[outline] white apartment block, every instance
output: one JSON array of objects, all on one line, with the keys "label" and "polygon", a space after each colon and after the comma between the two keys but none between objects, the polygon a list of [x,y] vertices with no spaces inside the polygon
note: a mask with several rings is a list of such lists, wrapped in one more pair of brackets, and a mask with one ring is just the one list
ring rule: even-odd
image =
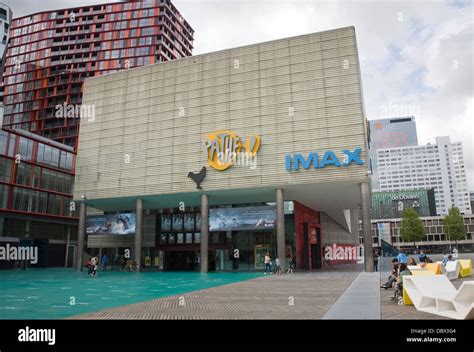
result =
[{"label": "white apartment block", "polygon": [[378,178],[380,186],[380,191],[398,191],[434,188],[435,194],[437,215],[445,215],[451,207],[455,206],[464,214],[471,214],[471,207],[464,162],[462,142],[451,142],[449,137],[436,137],[436,144],[381,149],[377,150]]}]

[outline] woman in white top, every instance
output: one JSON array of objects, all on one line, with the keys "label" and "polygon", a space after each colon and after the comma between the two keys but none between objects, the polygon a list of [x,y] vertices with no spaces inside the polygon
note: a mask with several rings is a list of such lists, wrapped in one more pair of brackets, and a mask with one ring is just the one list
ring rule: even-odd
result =
[{"label": "woman in white top", "polygon": [[268,271],[269,275],[271,272],[271,258],[268,252],[265,256],[264,261],[265,267],[264,274],[266,275]]}]

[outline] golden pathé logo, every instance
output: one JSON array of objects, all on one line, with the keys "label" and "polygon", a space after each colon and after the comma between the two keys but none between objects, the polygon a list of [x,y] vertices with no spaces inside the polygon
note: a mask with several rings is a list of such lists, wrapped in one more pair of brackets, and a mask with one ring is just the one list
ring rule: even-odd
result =
[{"label": "golden path\u00e9 logo", "polygon": [[260,146],[260,137],[257,135],[251,137],[247,137],[244,141],[233,132],[228,130],[220,130],[208,134],[204,146],[209,166],[220,171],[224,170],[235,164],[242,165],[252,163]]}]

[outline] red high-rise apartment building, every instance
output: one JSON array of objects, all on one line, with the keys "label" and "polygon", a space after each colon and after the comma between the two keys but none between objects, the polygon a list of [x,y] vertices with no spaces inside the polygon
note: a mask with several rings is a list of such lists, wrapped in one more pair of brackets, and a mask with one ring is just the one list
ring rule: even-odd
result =
[{"label": "red high-rise apartment building", "polygon": [[14,129],[24,129],[73,147],[77,146],[79,120],[74,118],[57,118],[56,111],[58,105],[69,104],[81,104],[82,96],[82,84],[85,78],[119,70],[164,61],[181,58],[192,54],[193,30],[169,0],[146,0],[142,1],[114,3],[43,12],[13,20],[10,31],[10,44],[7,55],[4,78],[4,101],[5,107],[4,126]]},{"label": "red high-rise apartment building", "polygon": [[[10,44],[8,49],[3,78],[5,112],[0,137],[0,242],[33,243],[41,249],[40,266],[57,266],[71,260],[69,246],[74,244],[77,237],[77,219],[70,207],[75,169],[75,151],[78,141],[79,117],[75,116],[57,117],[63,107],[81,106],[83,82],[85,78],[124,69],[190,56],[192,52],[193,30],[169,0],[145,0],[94,5],[38,13],[12,20],[10,31]],[[91,110],[76,109],[83,112]]]}]

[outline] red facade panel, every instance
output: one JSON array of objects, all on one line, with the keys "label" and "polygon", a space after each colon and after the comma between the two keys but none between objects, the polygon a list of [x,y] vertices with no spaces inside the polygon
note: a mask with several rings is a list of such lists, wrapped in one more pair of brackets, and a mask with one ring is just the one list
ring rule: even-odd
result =
[{"label": "red facade panel", "polygon": [[[322,239],[320,217],[320,213],[298,202],[294,202],[295,222],[295,228],[296,236],[295,240],[296,244],[296,259],[297,267],[301,269],[309,269],[313,268],[317,258],[313,258],[314,254],[312,250],[311,246],[319,246],[322,254]],[[307,224],[307,235],[308,237],[306,242],[305,240],[305,224]],[[319,242],[317,238],[317,230],[320,234]],[[308,262],[306,263],[305,257],[307,254]],[[322,258],[320,258],[320,262],[322,262]]]}]

